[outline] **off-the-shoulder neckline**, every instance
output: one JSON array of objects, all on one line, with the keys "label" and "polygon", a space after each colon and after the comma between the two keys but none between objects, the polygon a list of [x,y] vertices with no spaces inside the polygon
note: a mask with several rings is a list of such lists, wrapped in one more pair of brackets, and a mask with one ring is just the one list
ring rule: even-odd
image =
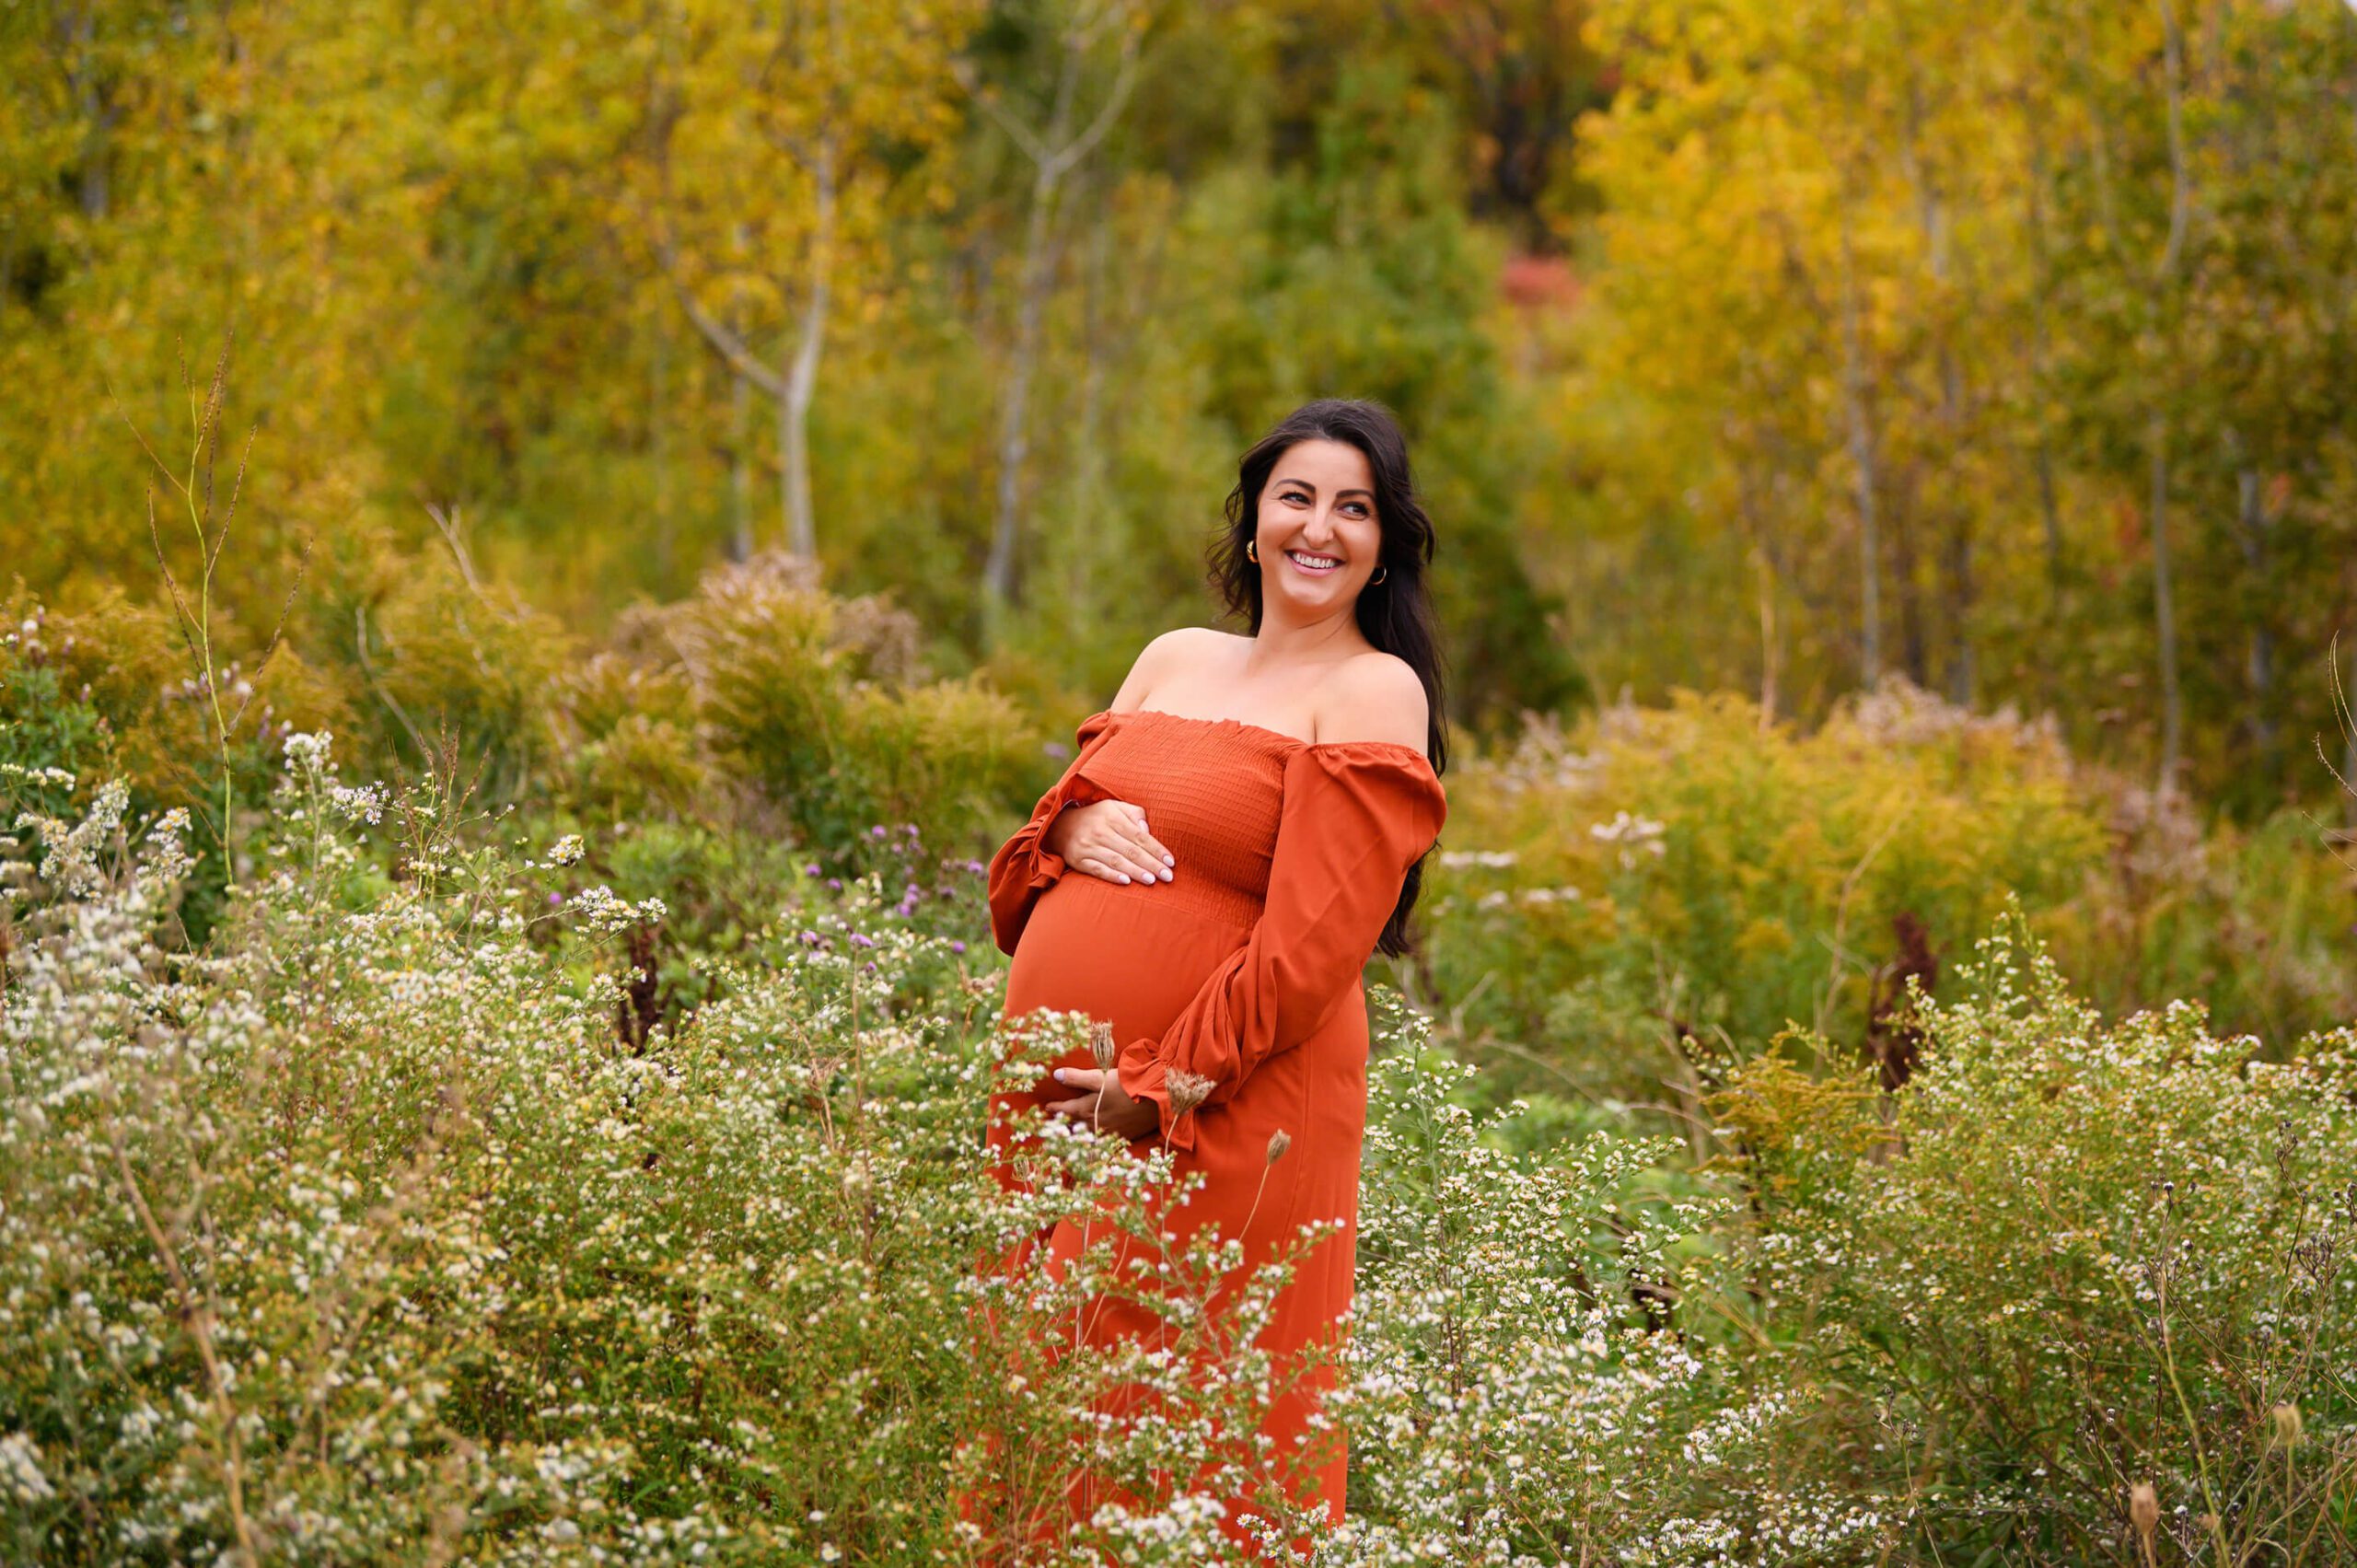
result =
[{"label": "off-the-shoulder neckline", "polygon": [[1147,715],[1173,722],[1231,729],[1261,736],[1281,743],[1285,749],[1318,751],[1358,749],[1397,753],[1413,759],[1430,771],[1430,758],[1419,749],[1398,742],[1384,740],[1352,740],[1309,741],[1282,731],[1235,718],[1209,718],[1174,714],[1161,709],[1141,708],[1127,710],[1101,710],[1091,718],[1123,719]]}]

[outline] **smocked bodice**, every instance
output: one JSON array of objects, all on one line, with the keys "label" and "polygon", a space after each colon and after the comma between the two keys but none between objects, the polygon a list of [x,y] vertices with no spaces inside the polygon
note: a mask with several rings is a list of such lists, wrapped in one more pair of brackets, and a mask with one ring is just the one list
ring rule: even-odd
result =
[{"label": "smocked bodice", "polygon": [[1109,714],[1110,732],[1078,768],[1078,776],[1108,797],[1137,805],[1146,812],[1148,830],[1169,849],[1176,863],[1174,880],[1152,887],[1098,884],[1097,888],[1235,924],[1248,925],[1263,911],[1282,805],[1286,758],[1304,743],[1277,732],[1237,721],[1196,719],[1143,709]]}]

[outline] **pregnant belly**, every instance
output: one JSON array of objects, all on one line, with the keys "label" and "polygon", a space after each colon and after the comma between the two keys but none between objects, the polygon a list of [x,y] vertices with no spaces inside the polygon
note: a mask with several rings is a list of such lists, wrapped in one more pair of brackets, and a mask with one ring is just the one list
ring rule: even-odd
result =
[{"label": "pregnant belly", "polygon": [[[1009,1018],[1040,1008],[1076,1012],[1110,1022],[1120,1041],[1162,1034],[1198,993],[1204,981],[1247,940],[1248,929],[1190,910],[1168,888],[1121,887],[1084,874],[1063,877],[1039,898],[1016,945],[1008,979],[1005,1011]],[[1085,1050],[1072,1059],[1086,1064]]]}]

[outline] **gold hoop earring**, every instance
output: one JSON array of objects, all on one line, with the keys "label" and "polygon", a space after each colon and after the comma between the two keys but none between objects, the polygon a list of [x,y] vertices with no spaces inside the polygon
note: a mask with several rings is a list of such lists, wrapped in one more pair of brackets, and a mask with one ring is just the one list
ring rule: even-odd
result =
[{"label": "gold hoop earring", "polygon": [[1369,587],[1381,585],[1386,579],[1387,575],[1387,565],[1378,567],[1377,571],[1369,580]]},{"label": "gold hoop earring", "polygon": [[1258,561],[1256,539],[1248,539],[1245,552],[1248,560],[1257,564]]}]

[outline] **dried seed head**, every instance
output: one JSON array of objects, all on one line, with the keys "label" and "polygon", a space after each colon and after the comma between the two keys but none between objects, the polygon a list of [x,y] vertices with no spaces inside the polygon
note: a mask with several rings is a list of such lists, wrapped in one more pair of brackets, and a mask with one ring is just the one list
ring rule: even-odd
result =
[{"label": "dried seed head", "polygon": [[1271,1133],[1267,1145],[1266,1163],[1272,1166],[1280,1160],[1288,1150],[1292,1141],[1289,1133],[1281,1129]]},{"label": "dried seed head", "polygon": [[2303,1441],[2305,1434],[2302,1413],[2296,1405],[2289,1403],[2278,1403],[2271,1407],[2270,1415],[2275,1439],[2279,1446],[2287,1448],[2295,1447]]},{"label": "dried seed head", "polygon": [[1173,1117],[1182,1115],[1202,1104],[1215,1086],[1212,1079],[1183,1071],[1171,1071],[1166,1074],[1166,1086]]},{"label": "dried seed head", "polygon": [[1094,1020],[1090,1026],[1089,1047],[1093,1060],[1099,1070],[1109,1071],[1114,1067],[1118,1054],[1111,1024],[1103,1020]]},{"label": "dried seed head", "polygon": [[2149,1540],[2156,1530],[2159,1518],[2159,1506],[2155,1489],[2149,1483],[2139,1483],[2131,1490],[2130,1505],[2131,1521],[2140,1537]]}]

